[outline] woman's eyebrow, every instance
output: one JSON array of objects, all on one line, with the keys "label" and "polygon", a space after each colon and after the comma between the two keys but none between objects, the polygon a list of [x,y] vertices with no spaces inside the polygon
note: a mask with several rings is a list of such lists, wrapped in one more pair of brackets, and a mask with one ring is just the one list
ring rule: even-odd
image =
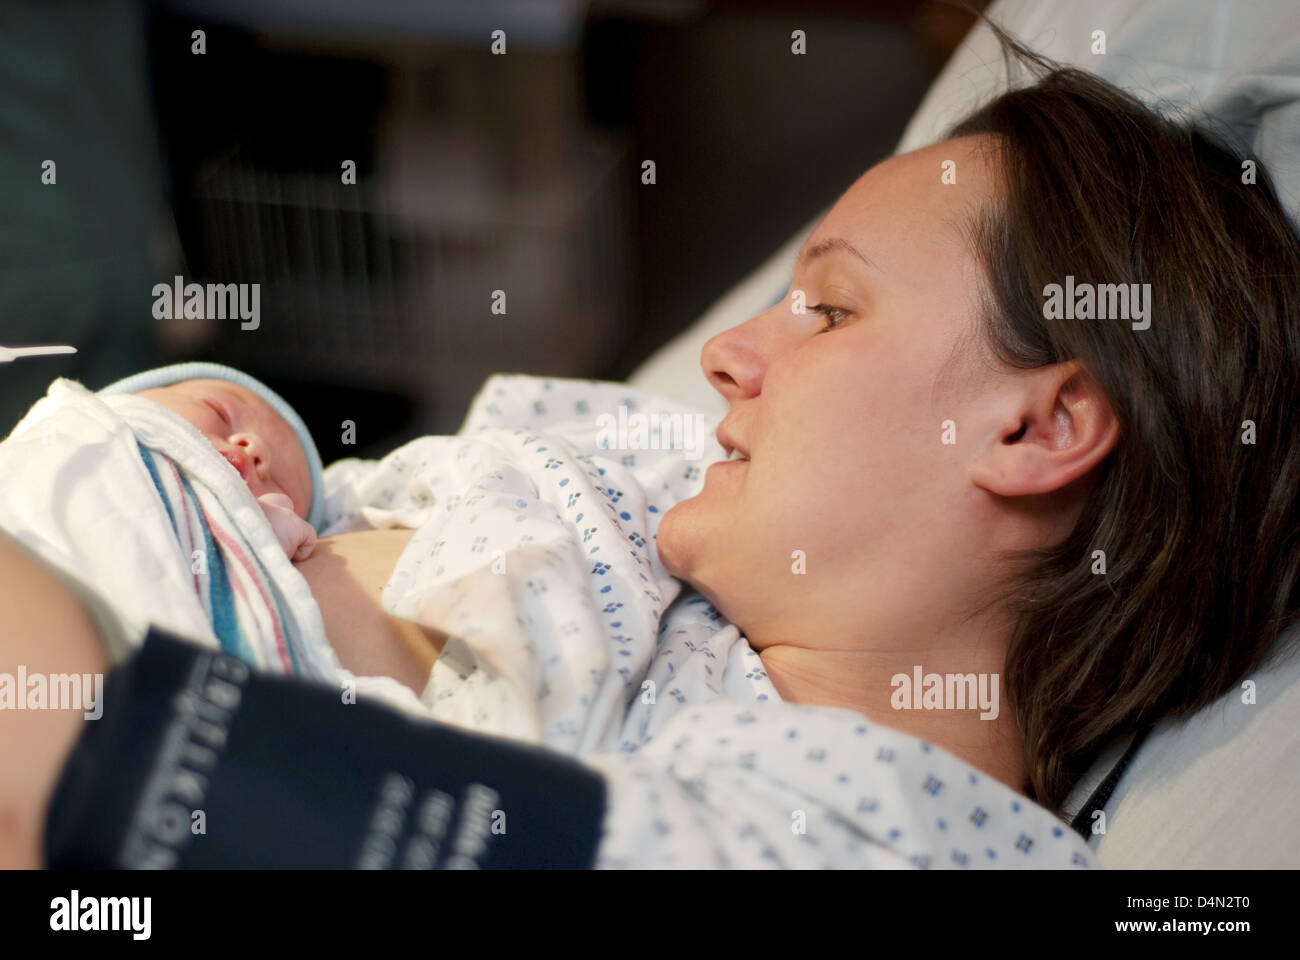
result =
[{"label": "woman's eyebrow", "polygon": [[841,237],[833,237],[821,241],[805,249],[801,254],[796,265],[802,266],[835,250],[843,250],[849,252],[870,268],[879,269],[863,253],[847,240]]}]

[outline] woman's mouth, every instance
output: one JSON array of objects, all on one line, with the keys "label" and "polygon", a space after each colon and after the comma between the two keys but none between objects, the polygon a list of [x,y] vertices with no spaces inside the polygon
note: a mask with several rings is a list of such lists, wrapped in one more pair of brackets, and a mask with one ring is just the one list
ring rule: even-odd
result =
[{"label": "woman's mouth", "polygon": [[749,466],[749,458],[733,457],[727,459],[716,461],[710,466],[706,472],[715,470],[720,470],[723,472],[733,472],[743,467]]}]

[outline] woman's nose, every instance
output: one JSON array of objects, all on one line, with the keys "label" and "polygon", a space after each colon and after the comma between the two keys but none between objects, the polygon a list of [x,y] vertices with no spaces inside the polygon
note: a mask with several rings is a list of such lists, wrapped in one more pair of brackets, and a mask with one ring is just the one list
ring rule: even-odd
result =
[{"label": "woman's nose", "polygon": [[794,346],[803,335],[800,325],[790,323],[790,297],[783,297],[762,312],[739,325],[723,332],[706,343],[698,358],[709,383],[731,403],[763,393],[763,377],[767,375],[767,365],[778,354]]},{"label": "woman's nose", "polygon": [[730,402],[758,395],[761,391],[767,360],[766,356],[771,346],[768,325],[768,313],[764,313],[713,337],[705,345],[701,354],[701,366],[709,382]]}]

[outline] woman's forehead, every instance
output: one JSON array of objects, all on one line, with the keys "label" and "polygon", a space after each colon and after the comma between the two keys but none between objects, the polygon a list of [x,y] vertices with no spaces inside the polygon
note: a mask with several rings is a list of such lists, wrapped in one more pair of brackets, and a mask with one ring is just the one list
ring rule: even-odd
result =
[{"label": "woman's forehead", "polygon": [[997,188],[998,163],[991,139],[982,135],[958,138],[889,158],[867,170],[841,197],[824,222],[836,221],[836,232],[854,233],[865,242],[880,233],[914,237],[919,227],[931,235],[960,236],[965,217],[991,199]]},{"label": "woman's forehead", "polygon": [[[810,252],[829,241],[843,241],[845,246],[859,251],[876,270],[866,274],[878,289],[910,290],[917,293],[941,287],[967,285],[978,260],[969,240],[971,219],[985,208],[997,188],[997,162],[986,137],[965,137],[886,159],[863,174],[840,198],[811,236],[806,246]],[[865,269],[847,259],[839,261],[857,270]]]}]

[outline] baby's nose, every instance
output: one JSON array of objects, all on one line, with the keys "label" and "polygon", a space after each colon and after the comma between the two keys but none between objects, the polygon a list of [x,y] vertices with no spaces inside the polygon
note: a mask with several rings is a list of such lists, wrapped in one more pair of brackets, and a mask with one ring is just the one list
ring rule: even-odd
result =
[{"label": "baby's nose", "polygon": [[248,433],[241,433],[232,438],[235,443],[244,449],[252,463],[255,474],[261,479],[265,479],[270,469],[270,463],[269,448],[257,435]]}]

